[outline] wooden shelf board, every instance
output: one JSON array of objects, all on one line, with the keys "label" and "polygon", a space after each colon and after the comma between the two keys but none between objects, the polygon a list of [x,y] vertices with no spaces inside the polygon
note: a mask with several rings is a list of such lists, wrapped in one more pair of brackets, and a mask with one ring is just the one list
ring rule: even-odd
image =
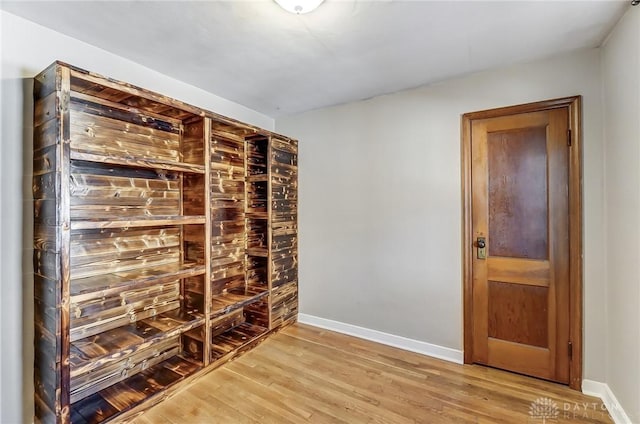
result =
[{"label": "wooden shelf board", "polygon": [[265,248],[250,248],[246,249],[247,255],[261,257],[268,257],[269,255],[268,250],[265,246]]},{"label": "wooden shelf board", "polygon": [[71,420],[74,424],[83,423],[97,423],[113,417],[130,409],[202,369],[204,364],[178,355],[170,358],[122,381],[74,403],[71,406]]},{"label": "wooden shelf board", "polygon": [[247,176],[247,182],[267,182],[268,180],[268,175],[266,174],[259,174],[255,175],[251,175]]},{"label": "wooden shelf board", "polygon": [[265,285],[263,286],[249,286],[245,289],[236,289],[220,295],[213,295],[211,303],[211,313],[212,317],[228,313],[233,310],[249,304],[265,296],[269,293],[268,287]]},{"label": "wooden shelf board", "polygon": [[211,351],[212,361],[219,359],[225,355],[230,353],[235,350],[240,349],[245,345],[250,343],[268,332],[267,328],[245,322],[224,333],[217,336],[212,339]]},{"label": "wooden shelf board", "polygon": [[101,163],[106,163],[119,165],[176,171],[202,174],[206,173],[204,165],[200,165],[174,161],[138,157],[116,156],[103,155],[75,150],[71,150],[70,154],[71,160],[80,160]]},{"label": "wooden shelf board", "polygon": [[245,217],[251,219],[268,219],[268,214],[265,210],[265,212],[245,211]]},{"label": "wooden shelf board", "polygon": [[71,378],[85,373],[110,363],[117,362],[150,345],[188,331],[205,323],[203,315],[182,309],[175,309],[150,318],[146,319],[120,327],[92,336],[77,340],[71,343],[69,357]]},{"label": "wooden shelf board", "polygon": [[118,293],[124,289],[129,290],[140,288],[154,284],[159,284],[193,276],[202,275],[206,273],[206,266],[192,262],[187,262],[179,265],[179,263],[125,271],[75,279],[72,277],[70,283],[70,304],[97,298],[100,298]]},{"label": "wooden shelf board", "polygon": [[155,226],[174,225],[205,224],[205,216],[153,216],[149,217],[143,216],[124,219],[120,217],[113,217],[113,219],[83,220],[72,220],[71,225],[71,230],[88,229],[113,228],[144,227]]}]

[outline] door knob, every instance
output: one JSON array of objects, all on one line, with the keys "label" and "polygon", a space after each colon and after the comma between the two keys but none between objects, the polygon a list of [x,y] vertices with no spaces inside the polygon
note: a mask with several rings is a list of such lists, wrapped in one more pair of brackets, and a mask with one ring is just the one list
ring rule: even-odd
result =
[{"label": "door knob", "polygon": [[476,242],[477,252],[477,258],[480,259],[486,259],[486,241],[485,237],[478,237]]}]

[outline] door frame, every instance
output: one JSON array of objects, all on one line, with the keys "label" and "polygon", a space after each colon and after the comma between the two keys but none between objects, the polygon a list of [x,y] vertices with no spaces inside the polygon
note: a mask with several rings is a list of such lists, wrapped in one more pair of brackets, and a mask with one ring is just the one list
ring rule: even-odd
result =
[{"label": "door frame", "polygon": [[568,111],[570,133],[568,134],[569,162],[569,274],[570,340],[572,344],[569,375],[569,387],[581,391],[583,353],[582,349],[583,305],[583,271],[582,256],[583,252],[582,229],[583,210],[582,201],[582,155],[581,96],[573,96],[468,113],[462,115],[461,128],[462,233],[462,256],[464,327],[464,364],[471,364],[473,356],[473,306],[472,261],[473,256],[471,163],[471,121],[518,114],[564,108]]}]

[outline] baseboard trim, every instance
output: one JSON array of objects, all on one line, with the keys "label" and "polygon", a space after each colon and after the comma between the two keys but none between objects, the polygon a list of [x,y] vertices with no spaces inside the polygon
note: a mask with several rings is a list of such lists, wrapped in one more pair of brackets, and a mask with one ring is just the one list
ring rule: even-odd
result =
[{"label": "baseboard trim", "polygon": [[341,322],[301,313],[298,316],[298,322],[352,336],[409,351],[459,364],[463,364],[463,355],[462,351],[404,337]]},{"label": "baseboard trim", "polygon": [[631,420],[622,407],[608,385],[605,383],[585,379],[582,383],[582,391],[584,394],[594,396],[600,398],[603,402],[611,416],[613,420],[616,424],[632,424]]}]

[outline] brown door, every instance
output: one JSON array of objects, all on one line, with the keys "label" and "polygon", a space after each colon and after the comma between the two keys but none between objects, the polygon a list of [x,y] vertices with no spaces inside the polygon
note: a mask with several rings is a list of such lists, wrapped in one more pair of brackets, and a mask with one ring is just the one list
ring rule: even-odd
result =
[{"label": "brown door", "polygon": [[472,120],[470,124],[471,143],[471,244],[473,331],[473,362],[564,383],[569,383],[570,305],[569,300],[570,257],[569,233],[569,114],[567,108],[554,109]]}]

